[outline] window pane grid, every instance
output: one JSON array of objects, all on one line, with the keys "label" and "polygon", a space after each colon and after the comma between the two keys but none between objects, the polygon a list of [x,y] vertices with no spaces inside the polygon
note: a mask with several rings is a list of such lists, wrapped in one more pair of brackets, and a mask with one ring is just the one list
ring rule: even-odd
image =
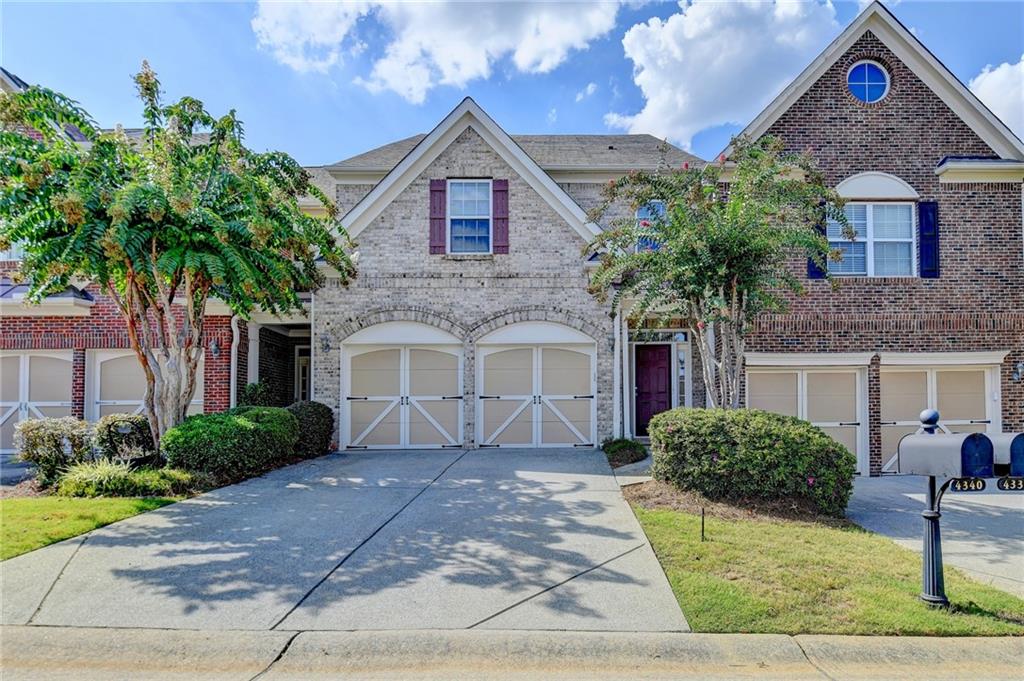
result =
[{"label": "window pane grid", "polygon": [[827,231],[830,246],[843,254],[842,262],[829,262],[829,270],[831,274],[853,276],[914,276],[915,241],[914,232],[913,204],[899,203],[871,204],[860,203],[844,205],[844,214],[857,235],[854,241],[843,238],[839,222],[829,221]]},{"label": "window pane grid", "polygon": [[448,201],[449,205],[449,233],[451,253],[490,253],[491,207],[491,181],[469,180],[450,180]]}]

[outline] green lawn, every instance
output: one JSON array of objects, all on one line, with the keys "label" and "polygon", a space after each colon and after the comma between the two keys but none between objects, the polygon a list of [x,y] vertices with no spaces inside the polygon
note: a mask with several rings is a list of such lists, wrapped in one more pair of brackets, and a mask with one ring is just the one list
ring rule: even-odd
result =
[{"label": "green lawn", "polygon": [[174,502],[171,498],[72,498],[43,496],[0,499],[0,560],[4,560],[41,547]]},{"label": "green lawn", "polygon": [[975,582],[949,566],[945,568],[946,592],[952,603],[949,611],[933,609],[919,601],[921,562],[919,556],[886,538],[843,523],[823,523],[779,519],[706,517],[706,542],[700,542],[700,516],[678,510],[633,507],[669,579],[673,591],[692,629],[697,632],[817,633],[883,635],[1024,635],[1024,600]]}]

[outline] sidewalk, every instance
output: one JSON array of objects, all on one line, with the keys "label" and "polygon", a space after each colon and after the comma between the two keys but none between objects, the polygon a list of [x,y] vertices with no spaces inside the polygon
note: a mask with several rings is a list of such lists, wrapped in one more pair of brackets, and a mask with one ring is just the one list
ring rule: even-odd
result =
[{"label": "sidewalk", "polygon": [[783,681],[828,680],[938,681],[969,678],[973,681],[1019,680],[1024,663],[1024,638],[949,638],[871,637],[509,631],[399,631],[361,632],[216,631],[11,626],[0,628],[0,676],[6,681],[116,680],[153,681],[169,679],[219,681],[274,681],[320,679],[403,679],[424,680],[479,679],[721,680],[766,679]]}]

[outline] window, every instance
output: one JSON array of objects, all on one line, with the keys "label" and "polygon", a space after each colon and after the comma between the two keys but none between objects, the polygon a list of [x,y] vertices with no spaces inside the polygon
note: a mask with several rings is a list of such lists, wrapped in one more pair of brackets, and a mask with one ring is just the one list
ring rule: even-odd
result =
[{"label": "window", "polygon": [[889,88],[889,76],[886,70],[878,63],[871,61],[860,61],[853,65],[849,71],[847,78],[847,85],[850,92],[855,98],[864,103],[876,103],[885,97]]},{"label": "window", "polygon": [[851,228],[857,233],[854,242],[844,237],[841,225],[831,219],[826,227],[830,246],[842,252],[842,261],[829,263],[829,272],[834,275],[865,276],[915,276],[914,203],[847,203],[843,209]]},{"label": "window", "polygon": [[[642,227],[644,221],[651,222],[663,219],[666,213],[664,201],[653,201],[637,209],[636,214],[637,223]],[[658,245],[652,238],[639,238],[637,244],[637,251],[648,250],[657,250]]]},{"label": "window", "polygon": [[0,261],[20,261],[23,257],[23,250],[20,243],[15,243],[5,250],[0,250]]},{"label": "window", "polygon": [[491,204],[491,180],[448,180],[448,213],[449,253],[491,253],[491,227],[492,223]]}]

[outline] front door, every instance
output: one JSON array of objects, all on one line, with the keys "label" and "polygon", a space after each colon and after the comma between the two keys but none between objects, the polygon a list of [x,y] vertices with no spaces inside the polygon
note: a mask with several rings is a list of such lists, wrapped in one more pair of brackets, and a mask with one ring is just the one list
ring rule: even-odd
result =
[{"label": "front door", "polygon": [[672,400],[671,377],[671,345],[661,344],[657,345],[635,345],[635,393],[636,431],[638,435],[646,436],[650,419],[656,414],[670,409]]}]

